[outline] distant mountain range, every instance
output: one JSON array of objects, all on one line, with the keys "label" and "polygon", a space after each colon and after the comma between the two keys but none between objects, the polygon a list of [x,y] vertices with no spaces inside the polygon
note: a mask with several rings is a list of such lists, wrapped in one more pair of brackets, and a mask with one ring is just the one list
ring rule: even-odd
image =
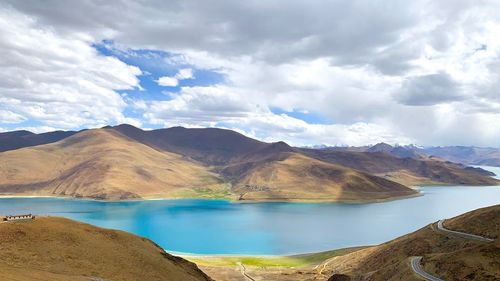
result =
[{"label": "distant mountain range", "polygon": [[416,159],[438,157],[449,161],[466,165],[474,165],[493,166],[500,167],[500,148],[465,146],[449,146],[427,147],[419,147],[414,145],[394,146],[384,143],[379,143],[372,146],[348,147],[339,147],[317,146],[312,148],[318,149],[338,151],[374,152],[381,152],[402,158],[407,158],[407,157]]},{"label": "distant mountain range", "polygon": [[41,195],[83,197],[112,200],[143,198],[227,198],[235,200],[280,200],[343,201],[373,201],[412,196],[418,193],[406,186],[424,184],[441,184],[496,185],[498,181],[490,177],[493,173],[422,154],[418,151],[381,144],[366,148],[332,148],[312,149],[292,147],[283,142],[267,143],[250,138],[233,131],[215,128],[193,129],[177,127],[147,131],[124,124],[118,126],[72,132],[61,131],[39,134],[23,131],[0,133],[0,185],[0,195]]}]

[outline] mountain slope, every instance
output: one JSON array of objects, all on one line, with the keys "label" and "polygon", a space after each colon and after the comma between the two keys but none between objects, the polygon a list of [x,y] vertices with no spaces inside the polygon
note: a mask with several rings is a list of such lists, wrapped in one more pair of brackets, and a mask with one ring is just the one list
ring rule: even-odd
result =
[{"label": "mountain slope", "polygon": [[[236,184],[233,190],[240,195],[240,200],[291,200],[295,199],[306,200],[354,201],[361,200],[377,200],[416,195],[415,191],[397,183],[378,177],[355,171],[351,169],[317,160],[295,152],[280,153],[273,159],[257,165],[250,165],[248,169],[240,169],[230,166],[223,171],[227,174],[231,174],[235,179]],[[236,166],[241,168],[241,164]]]},{"label": "mountain slope", "polygon": [[211,187],[218,188],[221,180],[218,175],[208,171],[205,167],[191,160],[176,154],[156,150],[148,146],[136,142],[114,131],[108,130],[97,129],[81,132],[56,143],[4,152],[0,154],[0,194],[52,195],[62,195],[78,197],[86,197],[102,199],[117,199],[163,197],[175,197],[178,193],[191,190],[197,187],[207,188]]},{"label": "mountain slope", "polygon": [[196,265],[180,258],[169,255],[150,240],[120,231],[104,229],[62,218],[50,217],[39,217],[32,221],[0,223],[0,238],[2,250],[0,254],[0,280],[32,281],[53,280],[152,280],[207,281],[211,279],[198,269]]},{"label": "mountain slope", "polygon": [[486,171],[482,169],[469,167],[435,158],[424,158],[420,159],[396,157],[384,152],[363,152],[341,151],[328,150],[300,149],[304,154],[324,161],[340,165],[368,173],[376,175],[407,185],[436,184],[460,184],[483,185],[496,185],[500,182],[490,177],[493,173]]},{"label": "mountain slope", "polygon": [[24,131],[17,131],[0,133],[0,152],[17,149],[21,148],[45,144],[56,142],[65,138],[73,135],[78,132],[72,131],[56,131],[38,134],[22,130]]},{"label": "mountain slope", "polygon": [[145,131],[130,125],[122,124],[108,129],[117,131],[139,142],[164,151],[168,151],[184,155],[201,162],[211,165],[223,165],[237,158],[239,158],[264,147],[268,144],[245,136],[236,132],[229,130],[214,128],[192,128],[174,127],[149,131]]},{"label": "mountain slope", "polygon": [[[500,243],[497,238],[494,242],[488,243],[475,241],[453,236],[449,236],[436,231],[435,224],[431,224],[417,231],[380,245],[365,249],[333,259],[327,266],[326,275],[331,275],[341,273],[351,276],[352,280],[420,280],[412,272],[409,265],[409,256],[423,256],[422,264],[425,271],[447,280],[498,280],[500,276],[500,258],[498,254],[500,249]],[[466,228],[474,234],[479,235],[496,237],[500,236],[498,225],[500,225],[500,204],[470,212],[446,221],[444,226],[453,230],[458,226]],[[467,227],[474,224],[473,228]]]}]

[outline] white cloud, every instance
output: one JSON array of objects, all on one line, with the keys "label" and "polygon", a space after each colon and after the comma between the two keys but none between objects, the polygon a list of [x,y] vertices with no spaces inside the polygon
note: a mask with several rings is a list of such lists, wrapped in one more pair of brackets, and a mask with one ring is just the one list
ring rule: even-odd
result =
[{"label": "white cloud", "polygon": [[[67,128],[78,125],[90,126],[120,120],[128,120],[123,111],[126,102],[135,110],[144,111],[144,119],[136,122],[170,125],[203,126],[226,126],[266,139],[280,138],[297,144],[340,143],[362,144],[382,140],[389,142],[416,142],[420,144],[476,144],[497,146],[500,133],[500,84],[498,80],[500,73],[500,21],[498,1],[414,1],[410,3],[390,0],[371,3],[364,1],[257,1],[249,2],[221,1],[209,2],[189,0],[152,1],[141,2],[121,1],[108,6],[85,1],[68,4],[59,2],[27,3],[20,1],[8,1],[13,9],[3,13],[0,22],[0,65],[7,75],[0,77],[0,109],[50,126]],[[159,77],[157,84],[164,86],[183,86],[179,93],[170,94],[171,100],[149,101],[127,100],[116,94],[115,90],[139,87],[137,77],[141,72],[115,59],[101,56],[89,45],[108,38],[124,48],[162,50],[175,55],[157,62],[181,68],[175,75]],[[225,78],[218,85],[185,87],[179,80],[194,78],[193,69],[219,72]],[[297,112],[307,112],[325,117],[332,124],[312,124],[287,115],[273,114],[273,108]],[[5,119],[16,120],[10,113]]]},{"label": "white cloud", "polygon": [[35,120],[48,127],[69,128],[116,122],[127,119],[121,112],[126,105],[122,98],[115,90],[131,89],[140,85],[137,76],[141,74],[140,69],[126,64],[115,58],[99,55],[91,45],[93,39],[85,34],[79,33],[62,37],[51,29],[41,27],[35,19],[4,7],[0,11],[0,66],[3,70],[0,79],[0,110],[3,112],[0,117],[2,122],[19,122],[25,120]]},{"label": "white cloud", "polygon": [[186,68],[184,69],[180,69],[175,76],[172,77],[168,76],[164,76],[160,77],[157,81],[158,85],[162,86],[171,87],[175,87],[179,85],[179,80],[193,79],[194,77],[192,69]]},{"label": "white cloud", "polygon": [[172,87],[176,87],[178,84],[178,79],[174,77],[163,76],[158,79],[157,82],[160,86]]}]

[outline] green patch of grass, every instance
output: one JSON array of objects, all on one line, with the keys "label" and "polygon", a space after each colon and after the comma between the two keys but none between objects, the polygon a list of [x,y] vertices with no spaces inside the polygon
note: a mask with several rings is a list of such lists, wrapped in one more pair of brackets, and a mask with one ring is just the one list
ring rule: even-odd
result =
[{"label": "green patch of grass", "polygon": [[176,195],[176,197],[181,198],[193,198],[212,199],[231,200],[234,196],[230,191],[227,185],[222,186],[212,187],[196,187],[190,190],[186,190],[181,192]]},{"label": "green patch of grass", "polygon": [[262,267],[262,268],[269,267],[277,267],[296,268],[317,265],[330,258],[343,255],[362,249],[367,247],[354,247],[352,248],[347,248],[316,253],[286,256],[268,256],[270,257],[262,256],[263,257],[255,256],[182,256],[185,258],[194,263],[205,266],[209,266],[232,267],[237,266],[238,262],[239,262],[247,266]]}]

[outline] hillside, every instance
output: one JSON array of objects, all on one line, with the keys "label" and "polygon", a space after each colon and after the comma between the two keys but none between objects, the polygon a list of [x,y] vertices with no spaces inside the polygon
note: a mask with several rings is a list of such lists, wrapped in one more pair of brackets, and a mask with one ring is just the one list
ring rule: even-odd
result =
[{"label": "hillside", "polygon": [[[373,152],[340,151],[328,149],[301,149],[292,147],[283,142],[267,143],[252,139],[230,130],[212,128],[190,129],[179,127],[147,131],[125,124],[119,126],[65,133],[70,135],[56,142],[39,145],[23,142],[27,147],[0,152],[0,195],[41,195],[83,197],[112,200],[140,198],[227,198],[245,200],[298,200],[361,201],[380,200],[415,195],[414,191],[402,185],[435,184],[456,184],[493,185],[499,182],[490,177],[491,173],[478,168],[472,168],[435,158],[423,157],[418,159],[397,157],[386,152],[395,150],[385,143],[372,148]],[[1,135],[8,139],[27,136],[55,140],[64,136],[64,131],[37,135],[28,132],[18,131]]]},{"label": "hillside", "polygon": [[149,131],[145,131],[127,124],[108,128],[108,129],[117,131],[128,137],[146,145],[165,151],[168,151],[187,156],[198,161],[211,165],[219,166],[224,165],[236,159],[240,159],[245,156],[253,152],[268,146],[269,144],[252,139],[234,131],[224,129],[212,128],[192,128],[174,127]]},{"label": "hillside", "polygon": [[73,135],[78,132],[72,131],[56,131],[38,134],[23,130],[24,131],[17,131],[0,133],[0,152],[17,149],[21,148],[45,144],[56,142],[65,138]]},{"label": "hillside", "polygon": [[240,195],[240,200],[320,200],[340,201],[377,200],[416,195],[415,191],[397,183],[337,165],[328,163],[293,152],[280,153],[273,159],[267,159],[266,163],[251,165],[255,162],[247,162],[226,168],[223,172],[235,178],[235,186],[234,191]]},{"label": "hillside", "polygon": [[0,153],[0,194],[33,195],[55,195],[115,200],[119,199],[165,197],[175,197],[185,192],[190,192],[196,188],[211,188],[218,189],[222,188],[220,177],[194,161],[177,154],[156,150],[148,146],[136,142],[112,130],[93,129],[82,132],[55,143],[37,146]]},{"label": "hillside", "polygon": [[304,154],[327,162],[340,165],[368,173],[380,176],[405,185],[414,185],[433,184],[496,185],[500,183],[496,180],[490,177],[495,174],[482,169],[469,167],[436,158],[420,158],[422,159],[396,157],[384,152],[362,152],[308,149],[300,149]]},{"label": "hillside", "polygon": [[196,265],[185,260],[166,253],[150,240],[124,232],[104,229],[62,218],[50,217],[39,217],[33,221],[0,223],[0,239],[1,243],[0,260],[0,280],[32,281],[59,280],[111,280],[115,281],[126,280],[176,280],[183,281],[212,280],[196,267]]},{"label": "hillside", "polygon": [[[498,239],[491,243],[480,242],[459,237],[447,235],[437,231],[434,223],[417,231],[380,245],[362,250],[332,259],[326,267],[325,275],[330,276],[334,274],[346,274],[353,280],[420,280],[412,272],[409,265],[409,256],[423,256],[422,264],[425,271],[447,280],[498,280],[500,276],[500,257],[498,253],[500,249],[500,243]],[[500,205],[494,206],[473,211],[446,221],[445,226],[453,230],[457,226],[478,235],[490,235],[498,238],[500,221]]]}]

